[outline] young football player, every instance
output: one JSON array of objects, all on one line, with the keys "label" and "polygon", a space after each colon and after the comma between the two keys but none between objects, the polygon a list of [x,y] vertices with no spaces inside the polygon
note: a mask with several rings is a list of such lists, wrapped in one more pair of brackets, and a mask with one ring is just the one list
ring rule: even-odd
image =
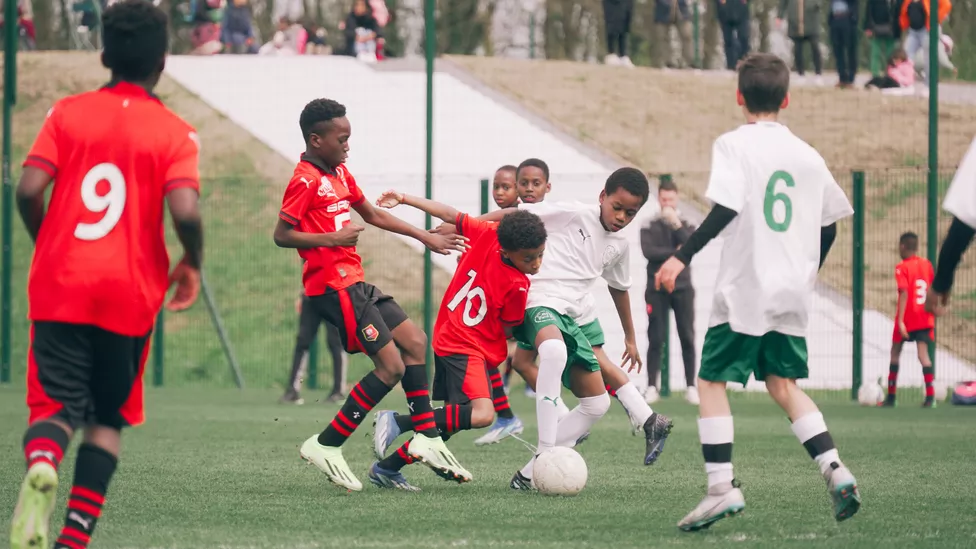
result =
[{"label": "young football player", "polygon": [[734,478],[732,464],[733,422],[726,390],[727,381],[746,384],[752,374],[765,383],[770,395],[788,414],[794,434],[815,461],[833,499],[835,519],[841,521],[854,516],[861,502],[854,477],[842,462],[817,405],[796,385],[796,381],[808,377],[806,334],[817,272],[836,236],[836,222],[854,212],[820,154],[778,122],[778,112],[789,104],[789,68],[773,54],[752,54],[739,67],[737,97],[747,123],[719,137],[713,145],[711,173],[706,196],[715,206],[681,249],[657,271],[654,287],[673,291],[676,278],[702,247],[724,230],[724,239],[709,330],[706,334],[699,374],[700,411],[699,432],[708,480],[708,491],[701,503],[677,524],[684,531],[696,531],[744,510],[744,498]]},{"label": "young football player", "polygon": [[935,320],[934,315],[924,309],[927,292],[933,281],[933,267],[929,261],[917,255],[918,245],[918,237],[915,233],[909,232],[901,235],[899,243],[899,251],[902,261],[896,266],[895,274],[898,296],[892,343],[888,380],[887,396],[884,405],[890,407],[895,406],[900,357],[904,342],[916,342],[917,355],[922,366],[925,386],[925,398],[922,407],[934,407],[934,373],[929,355],[928,345],[934,344],[934,334]]}]

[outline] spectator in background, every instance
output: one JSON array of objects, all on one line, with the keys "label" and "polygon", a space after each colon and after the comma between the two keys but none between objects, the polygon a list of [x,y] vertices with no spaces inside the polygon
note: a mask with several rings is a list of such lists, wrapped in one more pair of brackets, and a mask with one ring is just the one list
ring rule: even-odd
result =
[{"label": "spectator in background", "polygon": [[857,68],[858,7],[857,0],[829,0],[828,21],[832,48],[835,58],[839,80],[837,87],[843,89],[852,89]]},{"label": "spectator in background", "polygon": [[661,371],[662,351],[667,332],[666,327],[670,310],[674,310],[675,321],[681,346],[687,390],[686,401],[696,405],[700,402],[695,384],[696,374],[696,354],[694,336],[694,289],[691,281],[690,264],[677,278],[674,291],[669,293],[662,288],[659,292],[654,289],[654,277],[658,270],[687,240],[695,228],[682,219],[678,210],[678,188],[669,176],[661,177],[658,190],[658,198],[661,214],[640,232],[642,252],[647,260],[647,284],[645,295],[648,317],[648,337],[649,343],[647,361],[648,387],[645,393],[645,401],[652,404],[659,399],[658,380]]},{"label": "spectator in background", "polygon": [[196,0],[193,13],[193,30],[191,34],[191,42],[192,48],[191,55],[211,55],[219,53],[223,47],[220,38],[220,22],[223,18],[223,11],[226,5],[225,0]]},{"label": "spectator in background", "polygon": [[225,9],[221,26],[221,39],[226,53],[241,54],[250,54],[257,53],[257,49],[253,27],[253,17],[251,7],[247,0],[232,0]]},{"label": "spectator in background", "polygon": [[290,21],[302,21],[305,15],[305,11],[304,0],[274,0],[272,15],[272,21],[280,21],[283,19]]},{"label": "spectator in background", "polygon": [[260,49],[258,53],[264,55],[291,56],[303,54],[308,38],[308,34],[304,27],[300,24],[292,22],[286,19],[279,20],[278,28],[271,42],[264,44]]},{"label": "spectator in background", "polygon": [[[658,27],[659,43],[659,48],[663,56],[663,65],[669,67],[685,68],[692,66],[694,61],[692,37],[691,12],[689,0],[655,0],[655,23]],[[672,26],[677,28],[681,45],[681,57],[676,65],[671,64],[672,52],[670,30]]]},{"label": "spectator in background", "polygon": [[[289,382],[285,393],[280,399],[279,403],[302,405],[304,401],[300,394],[301,388],[308,369],[309,349],[317,336],[319,325],[323,322],[321,317],[316,313],[303,289],[300,296],[296,302],[296,311],[299,315],[299,325]],[[333,366],[333,381],[332,390],[326,401],[330,403],[342,403],[346,397],[344,393],[347,361],[346,356],[343,351],[341,339],[338,329],[325,322],[326,327],[327,343]]]},{"label": "spectator in background", "polygon": [[345,21],[340,24],[340,30],[344,31],[346,44],[345,55],[354,56],[366,62],[375,62],[377,58],[377,46],[381,39],[379,23],[372,13],[372,9],[366,0],[354,0],[352,8]]},{"label": "spectator in background", "polygon": [[604,17],[606,30],[607,44],[607,54],[604,60],[606,65],[632,67],[634,66],[627,54],[627,43],[629,36],[632,15],[634,7],[634,0],[603,0]]},{"label": "spectator in background", "polygon": [[[22,32],[19,47],[29,51],[36,50],[36,31],[33,19],[32,3],[31,0],[17,0],[18,32]],[[4,2],[0,0],[0,30],[4,29]]]},{"label": "spectator in background", "polygon": [[822,71],[823,61],[819,41],[822,18],[822,0],[781,0],[778,12],[777,27],[782,29],[784,18],[788,27],[787,34],[794,44],[794,60],[795,68],[801,80],[805,77],[805,65],[803,51],[805,45],[809,45],[813,60],[813,64],[816,76],[815,85],[823,86]]},{"label": "spectator in background", "polygon": [[[923,74],[925,83],[928,84],[929,78],[929,56],[930,0],[905,0],[902,6],[899,20],[902,28],[907,34],[904,47],[909,58],[916,62],[916,68],[920,65],[924,67]],[[951,12],[951,0],[937,0],[938,18],[940,25]],[[916,55],[922,50],[924,57],[924,63],[918,63]],[[935,31],[941,33],[941,26]]]},{"label": "spectator in background", "polygon": [[888,63],[886,75],[880,76],[875,76],[864,86],[869,89],[874,88],[883,89],[913,88],[915,77],[915,71],[913,62],[909,59],[904,49],[899,47],[895,51],[892,55]]},{"label": "spectator in background", "polygon": [[727,69],[734,71],[738,63],[750,50],[750,33],[751,21],[749,5],[749,0],[716,0],[716,9],[717,19],[721,27],[726,58]]},{"label": "spectator in background", "polygon": [[899,0],[867,0],[865,13],[864,28],[865,36],[870,39],[870,70],[874,77],[884,77],[886,72],[890,72],[890,61],[895,53],[896,45],[901,35],[901,29],[898,23],[898,16],[901,4]]}]

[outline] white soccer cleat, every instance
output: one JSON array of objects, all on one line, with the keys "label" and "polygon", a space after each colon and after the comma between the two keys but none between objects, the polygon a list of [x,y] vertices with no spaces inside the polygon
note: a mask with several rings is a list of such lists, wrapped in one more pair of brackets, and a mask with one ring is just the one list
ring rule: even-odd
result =
[{"label": "white soccer cleat", "polygon": [[318,441],[318,435],[314,435],[304,442],[300,450],[301,457],[310,464],[314,465],[329,477],[330,482],[351,491],[359,491],[363,490],[363,485],[353,473],[342,455],[341,448],[321,445]]},{"label": "white soccer cleat", "polygon": [[498,443],[510,436],[521,434],[524,430],[523,422],[517,417],[509,418],[498,417],[488,432],[474,441],[475,445],[479,446]]},{"label": "white soccer cleat", "polygon": [[57,470],[49,463],[37,462],[28,471],[23,481],[11,524],[11,549],[47,548],[50,518],[53,512],[57,494],[58,480]]},{"label": "white soccer cleat", "polygon": [[682,531],[689,532],[706,529],[719,520],[736,515],[742,512],[745,506],[744,496],[734,481],[710,487],[707,494],[697,507],[679,522],[678,526]]},{"label": "white soccer cleat", "polygon": [[621,59],[617,55],[613,54],[607,54],[604,59],[604,64],[608,66],[621,66]]},{"label": "white soccer cleat", "polygon": [[696,387],[692,386],[687,388],[685,396],[685,399],[689,404],[697,406],[700,404],[700,399],[698,391]]},{"label": "white soccer cleat", "polygon": [[657,402],[660,398],[660,396],[657,388],[653,386],[648,386],[644,393],[645,401],[648,404],[653,404]]},{"label": "white soccer cleat", "polygon": [[453,455],[439,436],[434,438],[429,437],[420,433],[416,433],[408,445],[408,452],[411,457],[427,466],[442,478],[460,483],[470,482],[473,478],[470,472],[463,467]]},{"label": "white soccer cleat", "polygon": [[861,504],[861,498],[857,487],[855,478],[847,468],[838,462],[832,462],[825,477],[830,495],[833,502],[835,519],[839,522],[850,518],[857,513]]}]

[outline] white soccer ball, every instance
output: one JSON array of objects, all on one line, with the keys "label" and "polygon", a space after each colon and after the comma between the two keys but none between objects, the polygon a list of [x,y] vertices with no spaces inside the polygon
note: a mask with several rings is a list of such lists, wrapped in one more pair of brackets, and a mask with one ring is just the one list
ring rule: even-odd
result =
[{"label": "white soccer ball", "polygon": [[858,401],[863,406],[877,406],[883,402],[885,398],[885,391],[878,383],[872,382],[866,382],[858,389]]},{"label": "white soccer ball", "polygon": [[547,495],[570,496],[575,496],[585,487],[588,476],[588,470],[585,461],[575,450],[565,447],[555,447],[542,453],[536,458],[533,468],[533,483],[540,493]]},{"label": "white soccer ball", "polygon": [[947,399],[949,392],[949,386],[945,383],[935,383],[934,386],[934,399],[937,401],[944,401]]}]

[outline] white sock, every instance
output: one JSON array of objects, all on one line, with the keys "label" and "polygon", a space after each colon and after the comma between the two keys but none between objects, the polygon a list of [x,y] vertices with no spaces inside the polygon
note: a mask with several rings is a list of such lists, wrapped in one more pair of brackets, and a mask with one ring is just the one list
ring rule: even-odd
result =
[{"label": "white sock", "polygon": [[609,411],[610,403],[609,394],[605,393],[600,396],[579,398],[579,404],[569,414],[559,422],[556,441],[556,445],[571,448],[575,446],[576,442],[581,436],[590,431],[594,424]]},{"label": "white sock", "polygon": [[557,404],[557,410],[558,418],[560,421],[569,415],[570,411],[569,407],[565,404],[564,400],[560,398]]},{"label": "white sock", "polygon": [[730,483],[734,478],[731,460],[732,447],[734,440],[734,432],[733,419],[730,415],[725,417],[700,418],[698,422],[700,439],[705,459],[705,469],[708,475],[708,488],[724,483]]},{"label": "white sock", "polygon": [[526,479],[531,479],[533,474],[533,468],[535,460],[534,455],[530,460],[520,471],[523,477],[528,478]]},{"label": "white sock", "polygon": [[559,419],[559,409],[562,375],[565,368],[568,355],[565,343],[561,340],[545,340],[538,346],[539,360],[538,375],[536,385],[536,405],[538,428],[538,452],[555,446]]},{"label": "white sock", "polygon": [[616,396],[619,401],[635,424],[642,425],[648,420],[654,412],[632,382],[628,382],[616,391]]},{"label": "white sock", "polygon": [[822,414],[818,411],[806,415],[799,418],[792,424],[791,429],[808,452],[818,465],[822,475],[829,473],[831,463],[836,462],[840,463],[839,454],[828,431]]}]

